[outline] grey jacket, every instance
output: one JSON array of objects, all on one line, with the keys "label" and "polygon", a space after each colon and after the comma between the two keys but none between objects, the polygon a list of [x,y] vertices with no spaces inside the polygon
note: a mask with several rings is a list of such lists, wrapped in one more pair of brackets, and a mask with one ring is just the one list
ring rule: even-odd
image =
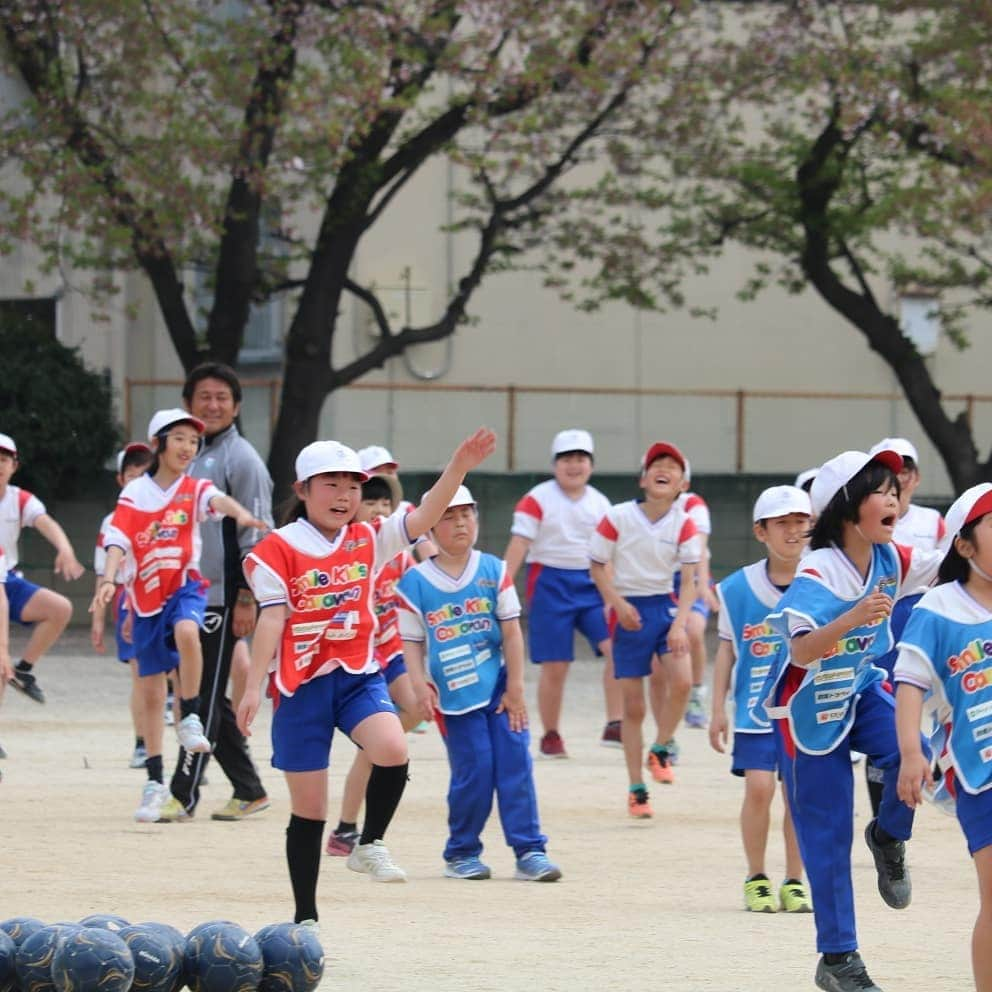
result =
[{"label": "grey jacket", "polygon": [[[272,482],[265,464],[252,445],[239,434],[236,425],[232,426],[207,440],[190,468],[190,475],[199,478],[209,478],[221,491],[230,495],[259,518],[272,525]],[[231,518],[224,517],[220,520],[205,521],[201,526],[202,543],[201,572],[209,581],[208,606],[233,606],[238,588],[247,588],[241,568],[241,561],[263,535],[257,530],[239,530]]]}]

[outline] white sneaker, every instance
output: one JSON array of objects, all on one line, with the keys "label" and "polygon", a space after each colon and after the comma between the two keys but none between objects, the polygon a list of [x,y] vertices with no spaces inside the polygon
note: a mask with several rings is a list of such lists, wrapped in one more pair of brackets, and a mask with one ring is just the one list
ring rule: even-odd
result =
[{"label": "white sneaker", "polygon": [[388,882],[405,882],[407,877],[404,871],[394,863],[388,849],[380,838],[367,845],[356,844],[348,858],[346,864],[350,870],[360,873],[368,874],[373,881]]},{"label": "white sneaker", "polygon": [[143,788],[141,803],[134,815],[134,819],[139,822],[153,823],[158,821],[162,807],[170,797],[169,789],[164,784],[149,780]]},{"label": "white sneaker", "polygon": [[203,726],[199,716],[193,713],[182,719],[176,727],[177,736],[180,744],[186,751],[196,753],[209,753],[212,749],[210,743],[204,734]]}]

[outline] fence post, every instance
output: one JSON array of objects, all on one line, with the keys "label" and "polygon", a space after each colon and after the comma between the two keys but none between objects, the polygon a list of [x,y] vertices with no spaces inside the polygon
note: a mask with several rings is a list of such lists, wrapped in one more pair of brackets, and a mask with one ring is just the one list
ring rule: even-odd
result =
[{"label": "fence post", "polygon": [[515,446],[516,422],[516,386],[511,384],[507,388],[507,470],[512,472],[516,469]]},{"label": "fence post", "polygon": [[738,390],[736,394],[736,448],[735,457],[736,473],[742,473],[744,465],[744,445],[745,423],[745,394],[744,390]]}]

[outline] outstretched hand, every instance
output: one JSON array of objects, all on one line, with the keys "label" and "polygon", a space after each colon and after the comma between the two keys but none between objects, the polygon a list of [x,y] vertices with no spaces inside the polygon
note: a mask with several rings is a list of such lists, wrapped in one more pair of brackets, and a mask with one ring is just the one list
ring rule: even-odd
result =
[{"label": "outstretched hand", "polygon": [[476,467],[489,457],[495,451],[497,439],[495,432],[487,428],[479,428],[475,433],[462,441],[455,451],[452,457],[452,462],[462,473],[467,473]]}]

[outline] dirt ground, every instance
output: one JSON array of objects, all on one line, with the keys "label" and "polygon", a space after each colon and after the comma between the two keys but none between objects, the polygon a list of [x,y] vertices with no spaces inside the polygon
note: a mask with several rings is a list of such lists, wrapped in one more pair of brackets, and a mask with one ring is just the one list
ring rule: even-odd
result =
[{"label": "dirt ground", "polygon": [[[327,963],[323,988],[354,992],[450,992],[522,989],[573,992],[659,987],[680,992],[761,992],[812,988],[816,958],[811,916],[750,916],[742,910],[743,861],[737,825],[742,783],[729,775],[727,759],[710,751],[704,730],[682,730],[683,753],[676,785],[653,788],[654,820],[634,823],[627,818],[622,753],[598,746],[602,720],[598,665],[589,660],[576,662],[568,686],[563,729],[571,759],[534,764],[548,851],[565,872],[560,884],[529,884],[512,880],[513,862],[494,813],[484,840],[494,879],[474,884],[441,877],[447,767],[438,733],[410,737],[412,779],[388,837],[389,848],[410,876],[406,885],[379,885],[347,870],[342,859],[324,858],[319,890],[322,936]],[[225,777],[213,763],[199,814],[187,825],[139,825],[133,821],[144,773],[126,767],[132,744],[127,707],[128,674],[117,662],[92,655],[83,636],[75,632],[37,670],[49,700],[43,707],[8,689],[0,715],[0,739],[9,753],[0,790],[0,863],[4,864],[0,918],[31,914],[52,923],[98,912],[116,912],[133,921],[161,920],[183,929],[210,918],[233,919],[249,930],[291,917],[292,906],[283,853],[289,802],[281,775],[269,765],[268,710],[263,711],[251,745],[273,802],[271,810],[241,823],[213,822],[208,813],[230,797]],[[896,914],[878,898],[870,856],[859,837],[866,821],[867,799],[859,787],[854,862],[861,949],[874,980],[888,992],[972,988],[968,946],[978,900],[974,872],[956,822],[929,807],[921,812],[909,854],[915,892],[911,908]],[[340,786],[354,748],[338,737],[332,759],[331,815],[336,818]],[[769,848],[769,874],[778,886],[784,865],[778,833]],[[167,731],[166,767],[175,756],[175,737]],[[532,706],[536,672],[530,669],[527,684]]]}]

